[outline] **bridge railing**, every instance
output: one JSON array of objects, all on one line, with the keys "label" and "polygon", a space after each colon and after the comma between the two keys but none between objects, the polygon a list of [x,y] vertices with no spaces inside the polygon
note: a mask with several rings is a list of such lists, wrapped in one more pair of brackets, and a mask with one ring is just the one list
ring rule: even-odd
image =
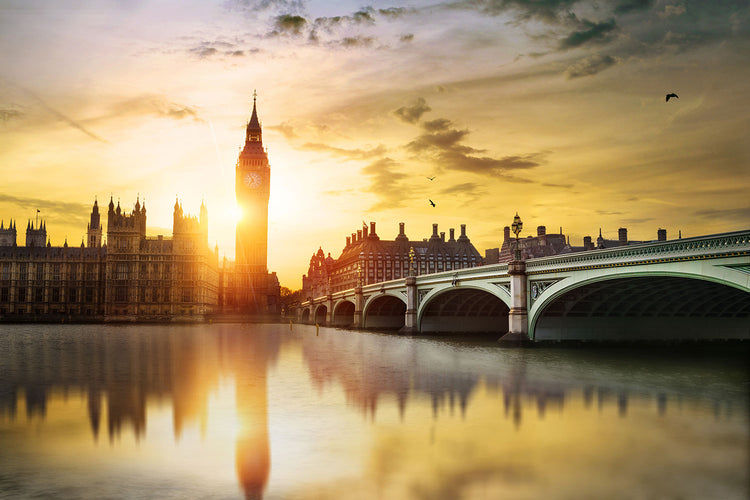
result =
[{"label": "bridge railing", "polygon": [[591,266],[598,266],[613,264],[623,264],[646,263],[669,260],[692,260],[737,254],[737,255],[750,253],[750,230],[674,240],[651,242],[596,250],[592,250],[527,260],[526,265],[527,273],[530,274]]}]

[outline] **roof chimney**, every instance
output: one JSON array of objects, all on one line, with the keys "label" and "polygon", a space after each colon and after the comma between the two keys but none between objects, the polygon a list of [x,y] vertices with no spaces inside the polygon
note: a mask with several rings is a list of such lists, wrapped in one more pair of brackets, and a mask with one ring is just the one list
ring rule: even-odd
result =
[{"label": "roof chimney", "polygon": [[660,227],[657,232],[657,237],[658,241],[666,241],[667,239],[667,233],[666,229],[661,229]]},{"label": "roof chimney", "polygon": [[541,225],[543,226],[537,226],[537,236],[541,236],[546,235],[546,226]]},{"label": "roof chimney", "polygon": [[584,249],[587,250],[592,250],[594,247],[591,236],[585,236],[583,240]]},{"label": "roof chimney", "polygon": [[455,242],[455,230],[454,228],[450,228],[449,231],[449,241],[453,242],[454,240]]},{"label": "roof chimney", "polygon": [[466,234],[466,224],[462,224],[460,225],[461,231],[461,233],[459,237],[459,241],[467,241],[469,240]]},{"label": "roof chimney", "polygon": [[347,247],[350,246],[351,242],[351,238],[352,237],[348,236],[346,238],[346,245]]},{"label": "roof chimney", "polygon": [[375,228],[376,227],[376,223],[374,222],[370,222],[370,235],[374,237],[377,236]]},{"label": "roof chimney", "polygon": [[445,242],[445,232],[440,232],[440,237],[442,242]]},{"label": "roof chimney", "polygon": [[363,236],[363,231],[364,230],[361,229],[357,230],[357,241],[361,241],[361,240]]},{"label": "roof chimney", "polygon": [[362,231],[362,236],[363,238],[367,238],[368,236],[368,229],[366,225],[364,225]]},{"label": "roof chimney", "polygon": [[620,246],[624,246],[627,245],[628,240],[627,235],[627,228],[619,228],[618,231],[618,237]]},{"label": "roof chimney", "polygon": [[510,226],[505,226],[503,230],[504,238],[504,240],[509,240],[510,238]]},{"label": "roof chimney", "polygon": [[401,222],[399,224],[399,236],[404,235],[405,237],[404,227],[405,229],[405,223]]}]

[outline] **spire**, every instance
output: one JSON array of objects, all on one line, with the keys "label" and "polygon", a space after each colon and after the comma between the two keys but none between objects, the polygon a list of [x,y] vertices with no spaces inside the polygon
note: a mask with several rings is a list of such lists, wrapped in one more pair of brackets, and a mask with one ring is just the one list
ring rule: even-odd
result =
[{"label": "spire", "polygon": [[113,198],[111,194],[109,205],[109,211],[114,211],[114,207]]},{"label": "spire", "polygon": [[139,192],[137,195],[137,200],[135,206],[135,211],[138,212],[140,211],[140,205],[139,196]]},{"label": "spire", "polygon": [[174,206],[174,210],[177,211],[179,210],[179,201],[177,195],[176,197],[176,201]]},{"label": "spire", "polygon": [[258,142],[262,143],[262,135],[261,126],[258,119],[256,102],[257,98],[257,94],[254,90],[253,97],[253,108],[251,118],[247,125],[246,132],[246,142]]}]

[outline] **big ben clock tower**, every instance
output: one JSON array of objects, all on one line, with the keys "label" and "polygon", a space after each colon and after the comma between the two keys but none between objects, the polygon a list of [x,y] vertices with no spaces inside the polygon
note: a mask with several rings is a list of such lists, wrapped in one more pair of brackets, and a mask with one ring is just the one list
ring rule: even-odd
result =
[{"label": "big ben clock tower", "polygon": [[[270,168],[267,153],[263,146],[261,129],[256,108],[256,96],[254,92],[252,116],[246,127],[245,144],[239,155],[236,166],[235,190],[237,203],[242,213],[242,217],[236,228],[236,282],[238,286],[237,295],[238,305],[241,311],[252,313],[269,313],[270,292],[273,297],[273,284],[267,270],[268,206],[270,190]],[[278,291],[278,283],[274,288]]]}]

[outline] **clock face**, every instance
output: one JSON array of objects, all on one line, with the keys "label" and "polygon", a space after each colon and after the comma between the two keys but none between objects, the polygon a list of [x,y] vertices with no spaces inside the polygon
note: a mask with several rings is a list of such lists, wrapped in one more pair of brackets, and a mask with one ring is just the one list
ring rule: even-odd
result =
[{"label": "clock face", "polygon": [[249,187],[254,189],[260,187],[262,183],[262,177],[259,173],[255,172],[251,172],[244,175],[244,183]]}]

